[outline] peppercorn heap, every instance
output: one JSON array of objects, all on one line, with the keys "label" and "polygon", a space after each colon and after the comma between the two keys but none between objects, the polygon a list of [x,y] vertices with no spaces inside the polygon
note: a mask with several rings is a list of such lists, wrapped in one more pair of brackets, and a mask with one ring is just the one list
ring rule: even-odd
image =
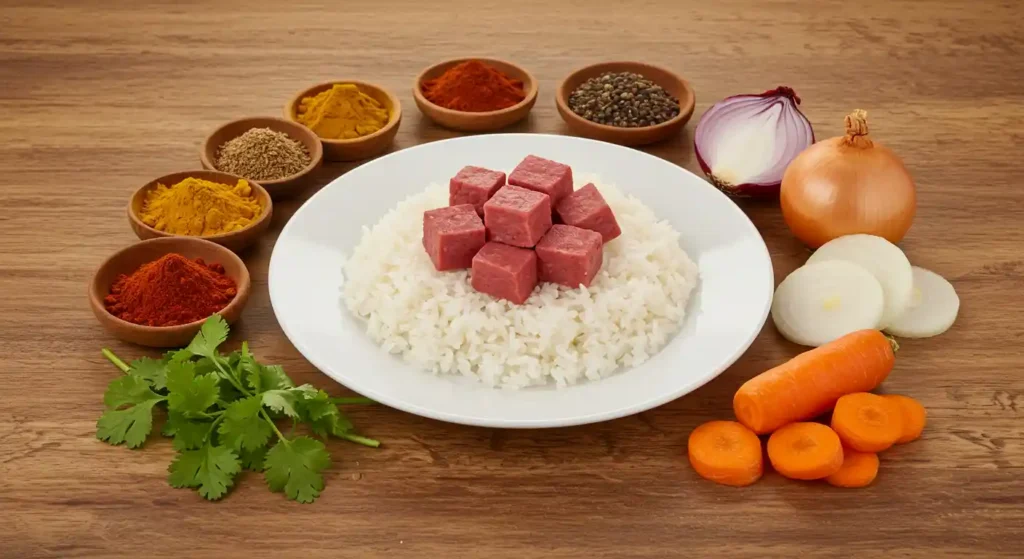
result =
[{"label": "peppercorn heap", "polygon": [[227,276],[221,264],[207,264],[201,259],[191,260],[179,254],[170,253],[154,261],[144,264],[131,274],[119,276],[112,285],[104,301],[106,309],[116,317],[135,324],[160,327],[186,324],[204,319],[224,309],[236,296],[237,290],[234,280]]},{"label": "peppercorn heap", "polygon": [[319,137],[327,139],[354,139],[377,132],[387,124],[389,119],[389,111],[376,99],[363,92],[355,84],[334,84],[331,88],[312,96],[303,98],[299,105],[296,116],[297,121],[314,131]]},{"label": "peppercorn heap", "polygon": [[571,93],[568,102],[570,109],[578,115],[586,119],[600,124],[621,127],[641,127],[657,125],[673,118],[680,113],[679,101],[660,86],[636,73],[628,72],[613,73],[609,72],[585,81]]},{"label": "peppercorn heap", "polygon": [[274,180],[281,179],[295,174],[303,170],[311,161],[310,155],[303,144],[284,133],[265,128],[253,128],[239,136],[226,142],[219,147],[216,165],[218,170],[257,181]]},{"label": "peppercorn heap", "polygon": [[504,109],[516,105],[526,98],[523,88],[523,83],[480,61],[470,60],[451,67],[437,78],[424,81],[422,85],[422,91],[425,98],[432,103],[448,109],[466,112],[486,112]]}]

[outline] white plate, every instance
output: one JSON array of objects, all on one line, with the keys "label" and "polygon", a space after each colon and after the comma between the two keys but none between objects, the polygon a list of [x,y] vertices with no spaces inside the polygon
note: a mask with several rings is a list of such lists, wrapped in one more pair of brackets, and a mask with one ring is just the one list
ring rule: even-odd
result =
[{"label": "white plate", "polygon": [[[755,227],[734,203],[708,183],[676,165],[633,149],[574,137],[530,134],[470,136],[420,145],[371,161],[341,176],[310,198],[292,217],[279,236],[270,261],[269,288],[273,309],[287,337],[312,364],[341,384],[389,406],[438,420],[481,426],[513,428],[566,426],[609,420],[650,409],[693,391],[725,370],[749,347],[765,322],[771,304],[774,282],[769,252]],[[681,233],[681,245],[700,269],[700,282],[689,302],[684,328],[664,349],[641,366],[568,388],[534,388],[515,391],[491,388],[462,376],[433,376],[385,352],[369,339],[360,320],[349,314],[341,302],[342,266],[361,236],[361,226],[371,226],[403,198],[422,191],[432,182],[444,183],[462,167],[469,164],[509,171],[528,153],[569,164],[577,174],[597,173],[603,181],[639,198]]]}]

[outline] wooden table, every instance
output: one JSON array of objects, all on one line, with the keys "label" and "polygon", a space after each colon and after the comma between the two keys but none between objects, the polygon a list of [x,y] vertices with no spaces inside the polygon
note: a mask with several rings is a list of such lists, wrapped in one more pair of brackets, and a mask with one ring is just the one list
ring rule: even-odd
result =
[{"label": "wooden table", "polygon": [[[0,556],[7,557],[548,557],[599,558],[646,557],[1020,556],[1024,551],[1024,379],[1021,375],[1024,309],[1024,188],[1024,115],[1022,9],[1016,1],[756,1],[681,2],[586,0],[571,2],[330,2],[318,7],[281,2],[188,2],[165,6],[80,0],[76,2],[0,2],[0,405]],[[113,340],[90,315],[84,292],[92,271],[105,256],[135,240],[123,212],[131,191],[157,175],[198,166],[198,144],[217,123],[247,114],[278,114],[289,96],[306,85],[332,78],[359,77],[396,90],[407,110],[394,150],[456,135],[422,119],[412,103],[411,80],[419,69],[438,59],[470,53],[510,58],[530,68],[541,81],[541,97],[529,120],[511,132],[567,133],[551,99],[558,80],[580,64],[609,59],[640,59],[672,67],[688,77],[697,91],[698,109],[684,136],[649,151],[697,172],[691,137],[699,115],[721,97],[789,84],[797,89],[820,138],[838,134],[847,111],[867,108],[875,136],[904,157],[919,186],[917,222],[903,244],[912,261],[950,277],[962,297],[961,317],[951,331],[938,339],[905,342],[886,390],[914,395],[929,408],[930,422],[922,440],[885,452],[878,481],[868,489],[846,491],[769,476],[753,487],[737,490],[702,481],[684,458],[686,436],[701,421],[730,416],[731,395],[743,381],[799,352],[768,325],[739,363],[694,394],[638,416],[574,429],[507,431],[448,425],[382,407],[352,410],[357,425],[386,444],[377,451],[334,441],[326,491],[314,505],[299,505],[267,490],[259,476],[246,474],[230,497],[213,504],[166,484],[169,441],[156,439],[141,452],[110,447],[93,436],[105,385],[118,374],[98,353],[104,345],[131,359],[145,351]],[[277,233],[306,196],[276,205],[271,233],[245,257],[253,275],[254,294],[232,341],[247,340],[262,359],[283,364],[296,380],[346,393],[299,356],[276,324],[267,295],[267,264]],[[780,279],[803,261],[807,253],[787,232],[775,203],[744,204],[763,234]],[[352,167],[334,164],[323,170],[317,187]]]}]

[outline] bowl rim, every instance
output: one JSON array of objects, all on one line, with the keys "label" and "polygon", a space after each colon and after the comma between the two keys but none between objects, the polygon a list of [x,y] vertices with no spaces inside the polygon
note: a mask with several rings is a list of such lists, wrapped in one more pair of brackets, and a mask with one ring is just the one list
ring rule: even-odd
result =
[{"label": "bowl rim", "polygon": [[[626,134],[664,130],[678,124],[681,121],[690,119],[694,110],[696,98],[694,90],[687,80],[677,73],[663,66],[643,62],[623,60],[612,60],[587,65],[570,72],[560,83],[555,93],[556,103],[564,119],[571,119],[578,123],[591,126],[598,130],[609,132]],[[599,67],[616,65],[632,66],[641,69],[653,69],[671,76],[679,82],[686,94],[686,99],[679,98],[679,112],[675,117],[658,124],[640,127],[620,127],[598,123],[585,118],[574,112],[568,105],[568,99],[571,94],[567,86],[568,82],[577,75]],[[642,72],[637,71],[649,79],[654,80]]]},{"label": "bowl rim", "polygon": [[[116,258],[147,244],[157,244],[192,243],[200,245],[213,245],[208,247],[221,254],[220,258],[234,260],[242,272],[238,282],[236,280],[236,295],[226,306],[215,314],[223,315],[232,310],[246,304],[251,287],[251,276],[245,263],[237,254],[223,246],[199,237],[176,236],[174,237],[162,237],[138,241],[121,248],[102,261],[94,270],[89,286],[89,296],[91,305],[105,314],[107,318],[119,324],[141,332],[164,334],[182,332],[201,326],[209,317],[181,325],[165,326],[152,326],[136,324],[117,317],[109,311],[103,301],[105,291],[109,293],[110,286],[98,286],[100,272]],[[164,255],[174,251],[168,250]]]},{"label": "bowl rim", "polygon": [[[146,183],[135,191],[129,199],[127,207],[127,212],[130,220],[137,225],[142,227],[160,237],[171,237],[200,239],[214,241],[229,239],[262,225],[271,218],[273,202],[269,192],[259,183],[243,177],[212,169],[177,171],[163,175]],[[260,194],[259,198],[266,202],[264,209],[260,216],[242,229],[213,235],[200,236],[175,234],[159,230],[145,223],[136,213],[133,207],[135,198],[159,183],[165,182],[168,177],[179,175],[187,175],[194,176],[199,173],[215,174],[237,183],[238,180],[244,180]]]},{"label": "bowl rim", "polygon": [[[322,163],[323,155],[323,148],[319,137],[310,129],[298,122],[284,118],[262,115],[254,115],[234,119],[223,123],[210,132],[200,147],[200,159],[203,165],[210,170],[222,172],[207,155],[207,150],[213,138],[220,132],[230,126],[246,121],[260,120],[273,121],[284,124],[299,135],[304,135],[308,139],[312,138],[315,153],[310,153],[310,163],[298,172],[278,179],[260,181],[260,186],[267,187],[278,186],[295,180],[312,172]],[[214,154],[221,146],[214,146]],[[254,126],[249,129],[257,128],[260,126]],[[235,135],[232,139],[239,137]],[[249,181],[250,179],[242,177]]]},{"label": "bowl rim", "polygon": [[[417,74],[413,87],[413,94],[416,101],[427,105],[433,110],[444,115],[476,118],[483,118],[506,115],[520,110],[536,101],[539,90],[539,83],[532,73],[520,65],[505,59],[470,56],[449,59],[438,62],[427,67]],[[524,85],[528,85],[524,99],[518,103],[509,107],[492,111],[476,112],[454,110],[436,104],[425,97],[422,92],[422,84],[425,80],[425,76],[441,66],[452,64],[453,65],[472,60],[488,63],[498,62],[515,68],[525,76]]]},{"label": "bowl rim", "polygon": [[372,133],[352,139],[333,139],[320,137],[314,131],[310,130],[320,142],[330,145],[344,146],[369,141],[380,136],[384,136],[397,127],[400,122],[402,114],[401,104],[398,97],[388,89],[375,83],[354,79],[333,79],[310,86],[298,92],[286,103],[284,110],[286,119],[299,125],[305,127],[295,119],[295,108],[301,101],[305,97],[315,90],[319,91],[337,84],[351,84],[361,88],[376,90],[386,96],[393,107],[389,112],[389,120],[383,127]]}]

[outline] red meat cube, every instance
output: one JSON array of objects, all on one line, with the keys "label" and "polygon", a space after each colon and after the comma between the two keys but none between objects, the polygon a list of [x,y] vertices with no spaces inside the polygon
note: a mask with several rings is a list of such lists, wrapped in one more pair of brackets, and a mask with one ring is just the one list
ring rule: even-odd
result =
[{"label": "red meat cube", "polygon": [[471,204],[463,204],[425,211],[423,217],[423,244],[436,269],[442,271],[470,268],[474,256],[486,242],[486,231],[483,223]]},{"label": "red meat cube", "polygon": [[605,244],[622,233],[611,209],[598,190],[591,182],[565,198],[557,205],[556,212],[562,223],[600,233]]},{"label": "red meat cube", "polygon": [[538,260],[540,280],[557,283],[575,289],[580,285],[589,286],[602,265],[603,252],[601,235],[597,232],[568,225],[554,225],[540,241],[535,248]]},{"label": "red meat cube", "polygon": [[529,154],[508,176],[508,184],[515,185],[546,194],[550,197],[553,207],[562,199],[572,193],[573,187],[572,171],[569,166]]},{"label": "red meat cube", "polygon": [[476,255],[472,261],[471,284],[477,291],[518,304],[524,303],[531,294],[538,281],[537,256],[533,250],[516,247],[496,242],[488,242]]},{"label": "red meat cube", "polygon": [[454,177],[450,179],[449,190],[449,205],[469,204],[473,205],[479,215],[483,216],[483,204],[493,196],[506,182],[506,173],[473,166],[466,166]]},{"label": "red meat cube", "polygon": [[550,199],[547,195],[523,188],[507,185],[499,190],[493,197],[484,204],[484,222],[486,226],[489,241],[495,241],[519,247],[530,248],[534,246],[552,225],[552,213]]}]

